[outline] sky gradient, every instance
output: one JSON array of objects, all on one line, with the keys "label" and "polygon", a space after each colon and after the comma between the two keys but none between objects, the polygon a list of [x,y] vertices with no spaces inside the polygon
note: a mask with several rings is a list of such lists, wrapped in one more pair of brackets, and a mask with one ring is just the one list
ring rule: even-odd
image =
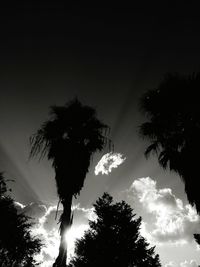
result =
[{"label": "sky gradient", "polygon": [[[31,2],[10,7],[6,6],[2,7],[0,16],[2,28],[0,47],[0,123],[0,167],[6,176],[15,180],[11,185],[15,200],[23,205],[27,212],[38,218],[42,233],[50,238],[54,238],[51,231],[58,232],[54,228],[53,213],[58,202],[53,172],[50,161],[29,160],[30,147],[29,138],[48,117],[49,105],[62,105],[76,96],[85,104],[95,107],[99,118],[111,128],[110,134],[114,144],[114,151],[126,158],[124,162],[107,175],[95,174],[95,166],[107,151],[94,155],[81,195],[73,202],[78,212],[74,222],[80,235],[87,226],[87,219],[91,214],[92,203],[107,190],[117,200],[123,199],[130,203],[139,216],[143,217],[144,222],[142,231],[156,247],[162,262],[167,267],[196,267],[194,260],[200,265],[199,252],[192,238],[194,231],[200,231],[199,220],[187,202],[183,184],[178,176],[159,167],[155,157],[145,160],[144,153],[147,143],[138,135],[139,126],[145,119],[139,109],[139,99],[145,91],[156,87],[167,72],[176,72],[185,74],[200,71],[200,40],[199,33],[200,19],[197,6],[176,2],[171,5],[166,1],[163,5],[138,4],[131,8],[116,5],[111,8],[105,7],[97,8],[59,2],[55,5],[51,1],[46,4],[41,1],[39,6]],[[162,222],[172,230],[164,233],[161,228]],[[149,206],[145,205],[144,192],[147,192]],[[48,227],[45,223],[47,216],[51,216]],[[165,210],[164,218],[160,213],[161,208]],[[47,250],[45,256],[50,261]]]}]

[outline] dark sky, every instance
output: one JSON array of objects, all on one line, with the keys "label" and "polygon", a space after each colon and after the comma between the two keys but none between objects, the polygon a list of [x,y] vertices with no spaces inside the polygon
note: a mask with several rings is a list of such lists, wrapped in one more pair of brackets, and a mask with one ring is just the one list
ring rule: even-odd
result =
[{"label": "dark sky", "polygon": [[186,200],[182,183],[176,175],[165,172],[159,167],[155,158],[146,161],[143,155],[146,143],[138,135],[138,127],[144,119],[139,112],[138,103],[143,92],[157,86],[166,72],[177,72],[187,74],[200,71],[200,19],[198,6],[189,2],[185,4],[181,1],[161,1],[159,5],[140,1],[131,7],[120,4],[109,7],[103,4],[97,8],[92,6],[88,7],[84,4],[75,4],[70,1],[52,1],[36,3],[32,1],[23,1],[25,3],[12,5],[6,2],[0,9],[0,158],[0,169],[5,172],[8,177],[17,180],[12,186],[14,194],[17,200],[25,204],[32,202],[40,202],[49,205],[55,205],[57,200],[53,171],[45,160],[39,163],[35,160],[28,161],[28,156],[30,151],[29,138],[48,117],[48,107],[54,104],[62,105],[76,96],[83,102],[96,108],[100,118],[111,127],[111,134],[115,147],[115,151],[123,154],[127,158],[120,168],[109,176],[94,177],[94,167],[103,154],[99,154],[94,157],[84,188],[78,200],[83,206],[91,205],[99,195],[107,190],[117,197],[119,191],[129,188],[134,179],[149,176],[157,180],[158,186],[171,188],[178,198]]},{"label": "dark sky", "polygon": [[199,67],[198,60],[193,59],[198,57],[199,39],[199,18],[198,9],[193,5],[180,3],[166,4],[166,1],[159,5],[145,4],[137,4],[131,8],[116,4],[111,8],[99,6],[98,8],[86,7],[84,5],[60,2],[55,3],[51,2],[46,3],[34,4],[34,2],[29,1],[23,4],[1,8],[1,59],[2,63],[6,64],[9,70],[14,70],[17,66],[20,73],[19,67],[24,70],[29,66],[34,73],[37,69],[39,73],[45,66],[46,73],[57,70],[57,72],[70,69],[72,73],[84,69],[85,71],[95,67],[100,71],[105,70],[105,64],[108,68],[112,67],[114,73],[120,64],[125,65],[124,73],[128,69],[143,71],[151,65],[154,71],[165,67],[164,71],[167,70],[181,70],[181,65],[188,65],[190,62],[190,72]]},{"label": "dark sky", "polygon": [[[85,103],[96,107],[99,115],[111,128],[111,134],[114,141],[116,150],[127,153],[128,148],[131,152],[130,156],[133,162],[139,161],[143,154],[144,147],[142,141],[137,136],[138,127],[143,116],[138,112],[138,101],[143,92],[156,86],[166,72],[190,73],[194,71],[199,71],[200,51],[199,22],[200,18],[196,7],[188,4],[178,3],[170,4],[166,1],[159,5],[142,3],[131,7],[116,4],[112,7],[99,6],[98,8],[78,4],[59,2],[52,2],[36,4],[30,1],[22,4],[8,5],[1,8],[0,77],[1,138],[2,154],[3,168],[12,173],[17,173],[16,166],[9,167],[9,159],[13,165],[17,165],[15,158],[27,160],[29,148],[28,139],[31,134],[36,131],[42,122],[47,119],[48,107],[54,104],[63,104],[76,95]],[[23,164],[19,163],[21,170],[18,175],[23,171]]]},{"label": "dark sky", "polygon": [[[17,162],[9,157],[13,157],[15,152],[19,162],[22,156],[26,160],[29,151],[28,138],[34,132],[47,117],[48,107],[53,104],[63,104],[76,95],[85,103],[96,107],[99,115],[105,122],[111,126],[111,132],[116,148],[125,153],[127,149],[132,149],[131,157],[133,161],[139,160],[142,156],[143,147],[142,142],[137,136],[137,132],[142,116],[138,111],[138,101],[143,92],[156,86],[166,72],[190,73],[194,71],[199,71],[200,55],[199,49],[200,45],[199,28],[200,17],[196,6],[177,2],[171,4],[165,1],[158,5],[142,3],[136,4],[131,7],[116,4],[112,7],[101,6],[95,7],[57,1],[56,4],[50,1],[45,4],[42,0],[39,4],[29,1],[21,4],[2,6],[1,10],[0,75],[0,84],[1,96],[0,101],[1,137],[2,155],[2,161],[6,161],[6,171],[9,160],[4,160],[7,156],[16,166]],[[11,152],[9,146],[16,151]]]}]

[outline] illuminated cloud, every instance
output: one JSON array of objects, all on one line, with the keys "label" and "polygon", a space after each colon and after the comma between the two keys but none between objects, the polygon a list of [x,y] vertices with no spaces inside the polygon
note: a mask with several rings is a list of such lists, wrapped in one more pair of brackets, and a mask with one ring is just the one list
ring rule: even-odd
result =
[{"label": "illuminated cloud", "polygon": [[23,213],[24,213],[28,216],[35,219],[36,224],[39,217],[40,218],[46,214],[47,212],[47,207],[44,205],[35,203],[31,203],[29,204],[23,208]]},{"label": "illuminated cloud", "polygon": [[123,163],[126,159],[122,154],[118,153],[115,153],[112,152],[105,154],[98,163],[95,168],[95,175],[98,175],[100,173],[108,175],[113,170],[111,169],[116,168]]},{"label": "illuminated cloud", "polygon": [[198,267],[198,263],[197,265],[196,261],[192,260],[190,262],[186,261],[181,263],[180,266],[181,267]]},{"label": "illuminated cloud", "polygon": [[178,267],[176,263],[172,261],[168,262],[170,263],[165,264],[165,266],[163,267]]},{"label": "illuminated cloud", "polygon": [[18,211],[22,210],[24,207],[25,209],[25,205],[24,205],[19,202],[15,201],[14,203]]},{"label": "illuminated cloud", "polygon": [[151,230],[148,229],[148,224],[143,223],[141,230],[147,238],[152,240],[155,244],[162,244],[167,242],[174,244],[184,244],[193,240],[193,233],[200,233],[200,219],[195,210],[190,204],[184,205],[182,201],[175,196],[170,188],[166,188],[160,189],[157,188],[156,181],[148,177],[138,179],[133,182],[129,192],[137,197],[143,208],[150,216],[151,220]]},{"label": "illuminated cloud", "polygon": [[[57,223],[63,210],[59,209],[56,213],[57,206],[51,206],[47,208],[45,205],[35,203],[31,203],[26,206],[18,202],[15,203],[19,213],[24,213],[29,216],[33,218],[35,223],[32,230],[33,235],[37,236],[41,239],[44,246],[40,254],[35,257],[38,262],[43,262],[38,266],[43,267],[51,267],[58,253],[60,237],[59,232],[59,226]],[[72,207],[72,210],[74,214],[74,223],[69,231],[66,235],[66,241],[68,245],[68,255],[73,256],[75,245],[75,240],[83,236],[85,230],[89,229],[88,220],[95,220],[95,215],[93,212],[93,208],[88,208],[80,207],[80,204],[77,205]],[[56,214],[57,212],[57,220],[55,220]]]},{"label": "illuminated cloud", "polygon": [[165,264],[165,266],[163,267],[198,267],[198,263],[197,265],[196,261],[192,260],[190,261],[186,261],[180,263],[180,264],[173,262],[175,261],[170,261],[169,263]]},{"label": "illuminated cloud", "polygon": [[[146,178],[136,179],[126,193],[126,197],[134,198],[133,208],[138,205],[144,215],[148,216],[147,220],[142,216],[141,233],[151,244],[161,248],[165,245],[169,247],[179,247],[183,245],[188,245],[195,244],[192,234],[200,232],[199,224],[200,220],[195,211],[190,205],[184,205],[182,201],[175,196],[170,188],[157,188],[156,181],[148,177]],[[47,207],[44,205],[33,203],[26,206],[16,202],[19,212],[24,212],[30,216],[34,217],[36,223],[33,230],[33,234],[39,236],[45,245],[37,259],[43,263],[39,267],[51,267],[58,253],[59,243],[60,238],[59,233],[59,226],[57,223],[62,212],[62,210],[58,209],[57,220],[55,220],[56,214],[56,206]],[[93,208],[88,208],[82,207],[79,203],[71,208],[74,214],[74,219],[72,227],[66,235],[66,242],[68,242],[69,255],[72,256],[74,252],[75,239],[83,237],[84,231],[88,229],[88,219],[95,220],[96,216]],[[170,262],[164,265],[164,267],[196,267],[198,266],[195,261],[187,258],[183,258],[181,263]]]}]

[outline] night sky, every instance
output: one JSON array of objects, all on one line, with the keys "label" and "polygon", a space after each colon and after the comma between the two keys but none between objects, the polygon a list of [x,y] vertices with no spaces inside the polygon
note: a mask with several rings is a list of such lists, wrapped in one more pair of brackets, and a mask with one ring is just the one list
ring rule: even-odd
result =
[{"label": "night sky", "polygon": [[[188,204],[182,183],[178,175],[162,170],[155,157],[145,160],[144,153],[147,143],[138,135],[139,126],[145,119],[139,110],[139,99],[145,91],[156,87],[167,72],[176,72],[186,74],[200,71],[200,21],[199,10],[195,4],[186,4],[176,1],[170,4],[165,0],[160,5],[141,3],[130,7],[116,4],[110,8],[103,4],[97,8],[90,6],[60,2],[36,3],[26,0],[24,4],[13,6],[2,6],[0,10],[0,117],[0,170],[5,172],[5,176],[16,180],[10,184],[13,190],[12,194],[21,209],[26,209],[27,213],[37,217],[40,224],[43,217],[48,223],[41,225],[41,232],[47,234],[55,229],[52,213],[57,201],[54,173],[50,163],[45,160],[29,159],[30,147],[29,138],[48,117],[49,105],[62,105],[74,97],[78,97],[80,101],[95,108],[99,118],[111,128],[110,136],[114,144],[114,152],[122,154],[125,159],[123,163],[107,175],[94,174],[95,167],[101,158],[108,150],[95,154],[81,194],[74,202],[77,213],[74,226],[85,230],[92,203],[106,191],[112,194],[115,200],[125,199],[144,220],[143,233],[152,245],[156,246],[164,267],[196,267],[200,262],[198,249],[191,234],[200,230],[199,218]],[[42,256],[44,261],[43,267],[49,266],[51,260],[48,248]],[[172,230],[164,233],[159,227],[163,222],[160,207],[165,211],[165,227]],[[151,193],[148,202],[151,207],[145,207],[144,192]],[[157,203],[153,203],[156,194]],[[176,217],[182,218],[178,223]]]}]

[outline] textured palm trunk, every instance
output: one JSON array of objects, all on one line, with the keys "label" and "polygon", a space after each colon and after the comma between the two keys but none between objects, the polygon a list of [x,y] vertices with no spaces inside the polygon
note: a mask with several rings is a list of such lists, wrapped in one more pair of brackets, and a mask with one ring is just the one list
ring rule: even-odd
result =
[{"label": "textured palm trunk", "polygon": [[63,212],[60,219],[60,234],[61,238],[60,239],[59,254],[54,264],[53,263],[53,267],[67,267],[66,263],[67,259],[67,244],[65,236],[66,232],[69,228],[71,225],[71,212],[72,196],[68,196],[66,199],[61,201],[61,202],[63,206]]}]

